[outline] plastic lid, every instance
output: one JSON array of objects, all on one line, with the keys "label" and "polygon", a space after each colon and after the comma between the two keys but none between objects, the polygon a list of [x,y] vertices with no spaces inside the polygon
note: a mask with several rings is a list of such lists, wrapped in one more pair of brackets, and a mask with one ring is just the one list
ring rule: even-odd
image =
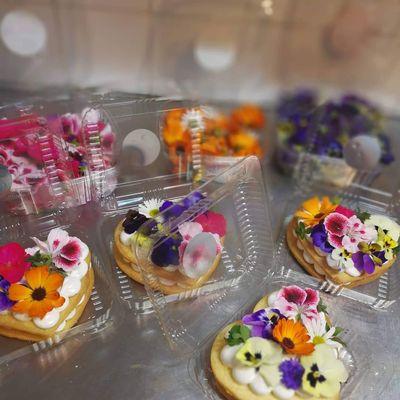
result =
[{"label": "plastic lid", "polygon": [[[136,280],[143,282],[150,300],[159,320],[161,328],[175,354],[185,355],[195,350],[212,333],[205,327],[217,329],[230,318],[231,314],[251,296],[253,288],[260,283],[273,263],[273,243],[269,213],[259,160],[253,156],[239,162],[229,169],[190,192],[176,198],[171,202],[164,202],[148,193],[139,209],[141,216],[135,211],[129,212],[120,228],[132,235],[131,246],[134,257],[128,266],[137,271]],[[161,202],[161,211],[143,223],[143,213],[152,216],[152,207],[159,207]],[[137,230],[138,220],[142,225]]]}]

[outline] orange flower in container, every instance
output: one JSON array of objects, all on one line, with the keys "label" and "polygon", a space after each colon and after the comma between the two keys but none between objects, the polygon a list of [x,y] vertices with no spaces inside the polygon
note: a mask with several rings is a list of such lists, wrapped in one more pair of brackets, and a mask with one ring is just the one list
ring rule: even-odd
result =
[{"label": "orange flower in container", "polygon": [[244,104],[234,109],[231,114],[231,118],[233,123],[233,129],[242,126],[248,127],[254,129],[262,129],[265,125],[265,119],[264,114],[262,110],[259,106],[252,104]]},{"label": "orange flower in container", "polygon": [[201,145],[201,149],[203,153],[204,154],[208,155],[221,156],[228,155],[228,147],[227,142],[224,136],[220,137],[206,135],[208,136],[205,136]]},{"label": "orange flower in container", "polygon": [[256,155],[260,157],[262,156],[262,150],[256,135],[250,132],[247,132],[243,130],[239,131],[228,136],[228,141],[229,145],[233,150],[233,156],[241,156]]}]

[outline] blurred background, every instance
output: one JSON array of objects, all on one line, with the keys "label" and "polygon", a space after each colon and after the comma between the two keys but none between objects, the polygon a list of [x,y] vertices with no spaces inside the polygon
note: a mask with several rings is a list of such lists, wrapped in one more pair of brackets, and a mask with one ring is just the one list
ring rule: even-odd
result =
[{"label": "blurred background", "polygon": [[209,99],[244,101],[273,101],[281,90],[303,86],[318,87],[326,97],[345,90],[367,95],[388,110],[396,108],[400,89],[399,58],[398,48],[400,39],[398,27],[400,16],[399,0],[331,0],[327,2],[316,0],[163,0],[11,0],[1,0],[0,7],[0,74],[3,98],[18,95],[17,90],[26,91],[54,87],[82,88],[97,87],[149,94],[162,94]]}]

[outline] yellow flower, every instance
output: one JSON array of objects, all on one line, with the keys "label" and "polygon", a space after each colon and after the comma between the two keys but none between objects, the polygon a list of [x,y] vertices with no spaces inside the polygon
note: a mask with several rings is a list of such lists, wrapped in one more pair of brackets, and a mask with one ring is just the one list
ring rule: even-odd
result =
[{"label": "yellow flower", "polygon": [[322,220],[329,214],[333,212],[337,207],[337,205],[333,204],[327,196],[324,196],[321,200],[316,196],[309,199],[302,204],[302,209],[298,210],[295,214],[296,217],[300,218],[303,222],[306,227],[311,227],[317,224]]},{"label": "yellow flower", "polygon": [[344,382],[348,379],[348,374],[343,363],[336,358],[335,351],[328,344],[320,344],[315,347],[314,352],[310,355],[301,357],[301,363],[305,370],[302,380],[302,389],[309,394],[318,398],[322,397],[333,398],[340,392],[340,384]]},{"label": "yellow flower", "polygon": [[274,365],[279,363],[282,359],[282,350],[279,345],[274,342],[270,340],[264,339],[260,337],[250,337],[245,343],[239,350],[236,354],[236,359],[243,365],[249,367],[257,367],[263,364],[268,365]]},{"label": "yellow flower", "polygon": [[381,250],[385,251],[385,257],[387,261],[392,260],[394,256],[393,253],[393,249],[397,247],[398,243],[394,240],[387,234],[384,232],[382,228],[378,228],[378,237],[377,244],[381,246]]}]

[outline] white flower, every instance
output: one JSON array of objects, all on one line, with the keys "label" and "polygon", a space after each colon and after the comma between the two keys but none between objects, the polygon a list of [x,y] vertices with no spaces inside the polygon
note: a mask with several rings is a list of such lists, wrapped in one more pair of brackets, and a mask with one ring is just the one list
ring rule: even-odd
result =
[{"label": "white flower", "polygon": [[365,224],[369,226],[376,226],[382,228],[382,229],[387,231],[387,233],[393,240],[397,242],[399,240],[400,234],[400,225],[390,218],[386,216],[382,215],[374,214],[376,215],[371,215],[366,221],[365,219]]},{"label": "white flower", "polygon": [[159,212],[160,207],[161,207],[164,202],[163,200],[155,198],[149,200],[145,200],[142,204],[139,205],[138,210],[139,213],[147,218],[154,218]]},{"label": "white flower", "polygon": [[331,254],[331,256],[333,260],[338,261],[338,265],[340,269],[340,270],[353,268],[354,267],[354,263],[351,257],[353,255],[344,248],[334,248]]},{"label": "white flower", "polygon": [[186,111],[184,115],[182,117],[182,123],[185,129],[187,129],[193,131],[199,131],[204,130],[205,127],[203,115],[201,111],[199,110],[193,109],[189,109],[191,110]]},{"label": "white flower", "polygon": [[341,344],[336,341],[332,340],[335,332],[335,327],[332,327],[328,330],[326,330],[327,325],[325,313],[321,312],[318,314],[318,318],[312,319],[308,319],[302,320],[305,326],[310,337],[310,342],[316,345],[324,343],[333,347],[340,348]]}]

